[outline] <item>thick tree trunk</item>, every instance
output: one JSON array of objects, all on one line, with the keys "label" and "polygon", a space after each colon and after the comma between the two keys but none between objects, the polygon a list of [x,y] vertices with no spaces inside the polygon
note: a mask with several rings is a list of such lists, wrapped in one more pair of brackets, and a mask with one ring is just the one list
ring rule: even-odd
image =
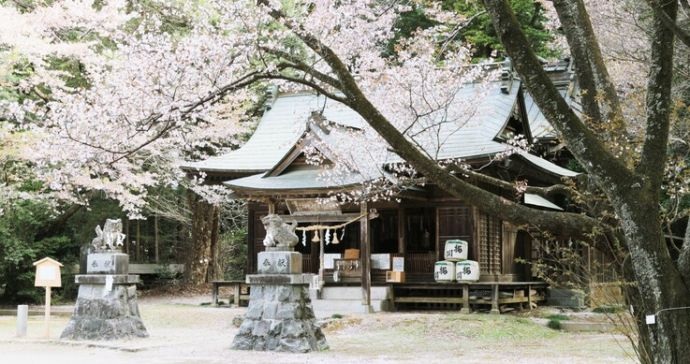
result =
[{"label": "thick tree trunk", "polygon": [[[634,305],[640,335],[647,335],[639,340],[641,344],[646,344],[644,349],[650,358],[640,357],[654,363],[690,363],[690,345],[688,345],[688,336],[690,332],[690,310],[677,308],[690,307],[690,292],[670,255],[658,219],[658,203],[646,202],[644,194],[640,193],[634,197],[621,202],[616,208],[622,222],[622,226],[632,263],[632,272],[638,287],[639,299]],[[655,324],[647,325],[644,319],[645,315],[655,315]]]},{"label": "thick tree trunk", "polygon": [[208,277],[209,268],[213,261],[211,248],[214,244],[212,239],[217,239],[218,234],[214,231],[218,229],[217,214],[218,216],[218,207],[209,204],[199,196],[190,191],[188,195],[188,203],[192,212],[191,241],[191,248],[186,257],[185,276],[189,284],[201,284],[206,282]]},{"label": "thick tree trunk", "polygon": [[[646,350],[652,346],[649,339],[648,325],[640,325],[641,322],[645,322],[645,314],[641,304],[642,300],[640,294],[639,287],[635,284],[624,284],[622,287],[626,300],[633,308],[632,314],[634,322],[633,324],[637,329],[637,338],[633,332],[628,335],[632,345],[634,345],[637,356],[642,364],[649,364],[653,363],[652,355]],[[629,256],[625,260],[622,267],[622,274],[624,278],[624,282],[635,282],[636,279],[631,261]]]},{"label": "thick tree trunk", "polygon": [[[690,345],[686,342],[690,331],[690,311],[682,308],[690,306],[690,292],[670,255],[661,231],[659,204],[660,188],[666,160],[671,102],[670,94],[673,77],[673,35],[665,28],[656,13],[651,34],[652,53],[647,96],[647,129],[640,161],[633,172],[608,150],[597,135],[593,134],[572,111],[555,89],[530,48],[511,9],[507,0],[484,0],[485,7],[491,16],[502,43],[511,57],[526,86],[547,118],[567,144],[572,153],[604,192],[616,211],[630,256],[633,275],[637,284],[639,296],[636,309],[638,318],[655,314],[656,324],[647,325],[642,319],[638,321],[641,335],[646,335],[639,340],[652,363],[690,363]],[[576,9],[568,6],[575,4],[583,5],[581,1],[565,2],[557,1],[561,16],[573,16],[564,22],[564,26],[573,32],[569,40],[576,43],[585,40],[591,30],[582,21],[586,17],[581,6]],[[676,1],[664,2],[663,10],[675,20]],[[593,65],[584,52],[573,52],[577,64]],[[605,87],[594,84],[601,92]],[[579,72],[587,71],[586,67]]]}]

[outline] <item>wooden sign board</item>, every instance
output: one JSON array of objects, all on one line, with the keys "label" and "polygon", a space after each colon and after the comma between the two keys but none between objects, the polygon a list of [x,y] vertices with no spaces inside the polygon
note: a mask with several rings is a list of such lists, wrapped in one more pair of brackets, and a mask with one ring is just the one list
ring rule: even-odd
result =
[{"label": "wooden sign board", "polygon": [[287,199],[286,203],[291,215],[299,216],[310,215],[341,215],[342,213],[341,209],[337,202],[323,199]]},{"label": "wooden sign board", "polygon": [[48,257],[46,257],[32,264],[36,267],[35,282],[35,287],[61,287],[61,270],[62,264]]}]

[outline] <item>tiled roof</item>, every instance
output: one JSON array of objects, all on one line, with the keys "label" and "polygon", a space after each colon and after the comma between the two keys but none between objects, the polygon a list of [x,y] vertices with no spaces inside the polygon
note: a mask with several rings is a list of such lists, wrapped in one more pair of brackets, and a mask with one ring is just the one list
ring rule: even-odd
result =
[{"label": "tiled roof", "polygon": [[[230,183],[249,187],[269,189],[299,184],[304,188],[327,188],[321,182],[307,181],[313,179],[314,170],[289,172],[277,177],[262,178],[264,172],[275,166],[291,149],[304,133],[310,114],[314,111],[323,110],[326,119],[339,124],[362,129],[366,122],[354,111],[340,103],[312,93],[299,94],[282,94],[278,96],[269,110],[265,112],[254,134],[240,149],[199,162],[187,163],[181,167],[185,169],[196,169],[211,172],[234,172],[257,173],[256,175],[234,180]],[[436,140],[423,145],[426,151],[438,160],[455,158],[468,159],[490,156],[505,151],[508,146],[494,140],[497,134],[503,129],[515,106],[520,86],[520,81],[514,81],[506,88],[500,81],[489,84],[488,89],[478,90],[470,84],[459,90],[456,100],[461,100],[476,97],[478,91],[482,93],[476,110],[469,119],[461,123],[455,121],[442,123]],[[531,127],[536,129],[538,136],[546,133],[548,123],[538,109],[529,95],[525,94],[528,115],[536,118],[534,122],[530,120]],[[538,167],[558,175],[571,176],[577,174],[531,154],[524,153],[523,157]],[[387,162],[391,163],[399,161],[399,157],[392,155]]]}]

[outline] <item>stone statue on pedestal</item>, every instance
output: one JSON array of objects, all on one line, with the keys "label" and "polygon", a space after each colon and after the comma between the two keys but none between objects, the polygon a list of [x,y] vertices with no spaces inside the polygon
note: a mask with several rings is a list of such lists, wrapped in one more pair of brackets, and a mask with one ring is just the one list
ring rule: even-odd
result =
[{"label": "stone statue on pedestal", "polygon": [[120,219],[107,219],[102,230],[98,225],[96,229],[97,237],[92,241],[93,251],[87,255],[86,264],[86,274],[75,275],[75,281],[79,286],[78,296],[73,314],[67,326],[61,334],[61,339],[86,340],[108,340],[132,337],[147,337],[148,333],[140,317],[137,301],[136,285],[139,281],[139,275],[128,275],[129,259],[128,255],[121,252],[120,248],[126,236],[122,232],[122,223]]},{"label": "stone statue on pedestal", "polygon": [[312,274],[302,274],[302,255],[292,249],[300,239],[294,233],[297,223],[287,224],[277,215],[272,214],[261,219],[268,233],[264,241],[267,251],[258,253],[258,274],[247,275],[246,279],[250,287],[250,301],[244,320],[232,344],[232,349],[245,350],[299,352],[321,351],[329,348],[321,328],[317,324],[307,289],[312,279]]}]

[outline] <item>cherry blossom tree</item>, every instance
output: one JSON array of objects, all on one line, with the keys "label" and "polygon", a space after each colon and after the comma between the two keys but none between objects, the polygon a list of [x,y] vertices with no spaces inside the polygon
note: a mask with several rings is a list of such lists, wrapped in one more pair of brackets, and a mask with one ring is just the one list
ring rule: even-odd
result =
[{"label": "cherry blossom tree", "polygon": [[[688,362],[690,358],[685,338],[690,329],[690,315],[681,308],[690,306],[688,285],[687,264],[682,258],[673,258],[665,241],[661,224],[660,198],[668,160],[668,148],[672,111],[672,90],[674,78],[674,32],[667,19],[675,22],[678,4],[675,0],[653,7],[649,21],[640,24],[640,31],[648,33],[649,46],[643,124],[644,136],[639,149],[626,149],[622,144],[626,142],[626,123],[620,99],[603,58],[585,4],[581,1],[554,1],[554,5],[566,35],[571,53],[577,64],[577,78],[583,90],[582,97],[585,114],[581,119],[569,109],[540,68],[532,51],[525,47],[525,40],[513,15],[505,1],[484,1],[508,54],[514,59],[518,72],[522,75],[526,85],[573,154],[604,194],[614,210],[619,234],[630,255],[628,270],[629,275],[637,284],[637,299],[633,301],[640,331],[641,359],[646,362]],[[647,326],[642,315],[656,315],[656,324]],[[609,131],[608,135],[594,134],[602,127]],[[690,248],[687,240],[682,250]]]},{"label": "cherry blossom tree", "polygon": [[[573,213],[535,210],[482,189],[475,182],[489,183],[506,190],[547,194],[553,190],[508,183],[475,172],[455,163],[438,163],[432,150],[443,142],[433,137],[438,114],[461,125],[475,112],[472,101],[482,97],[481,85],[467,102],[454,102],[460,84],[478,83],[492,76],[489,68],[471,64],[468,47],[438,48],[464,19],[429,5],[423,9],[438,25],[419,32],[396,47],[397,57],[384,56],[382,49],[392,37],[396,15],[411,8],[398,2],[320,0],[283,4],[276,0],[210,1],[202,4],[162,5],[160,13],[184,21],[185,31],[179,34],[164,31],[160,14],[140,14],[115,2],[105,10],[83,6],[77,9],[88,16],[74,17],[79,11],[64,11],[61,20],[97,18],[99,10],[114,14],[103,28],[84,20],[77,27],[103,33],[104,44],[79,44],[79,53],[70,46],[49,51],[44,47],[26,47],[21,50],[39,65],[46,55],[64,51],[66,56],[78,58],[88,78],[88,87],[70,88],[62,75],[47,67],[37,67],[34,75],[21,85],[38,96],[4,104],[13,117],[4,124],[12,126],[4,135],[27,135],[20,156],[35,167],[35,173],[55,195],[67,199],[83,190],[101,190],[119,199],[125,208],[135,212],[140,208],[148,186],[164,183],[174,184],[182,176],[171,167],[188,155],[234,137],[253,100],[252,86],[271,81],[285,88],[309,88],[356,111],[366,123],[367,150],[348,133],[339,134],[353,153],[335,156],[335,175],[357,171],[374,177],[393,151],[399,159],[398,176],[422,177],[451,194],[502,219],[560,234],[624,244],[630,258],[627,271],[637,285],[633,304],[637,319],[664,309],[690,306],[688,265],[670,255],[661,228],[660,195],[666,171],[671,109],[676,2],[654,5],[651,21],[640,25],[650,33],[644,117],[640,117],[645,133],[639,148],[631,148],[625,93],[620,96],[604,59],[583,0],[553,2],[554,12],[562,27],[571,56],[575,59],[584,115],[579,116],[572,111],[544,73],[506,0],[483,1],[502,43],[532,96],[616,214],[612,219]],[[658,313],[656,326],[648,326],[638,321],[644,360],[661,363],[690,361],[685,336],[690,330],[690,313],[679,311]],[[32,19],[36,11],[24,14],[14,11],[12,22],[22,21],[48,49],[59,45],[59,31]],[[69,9],[71,2],[58,2],[48,8]],[[690,251],[690,242],[682,250]]]}]

